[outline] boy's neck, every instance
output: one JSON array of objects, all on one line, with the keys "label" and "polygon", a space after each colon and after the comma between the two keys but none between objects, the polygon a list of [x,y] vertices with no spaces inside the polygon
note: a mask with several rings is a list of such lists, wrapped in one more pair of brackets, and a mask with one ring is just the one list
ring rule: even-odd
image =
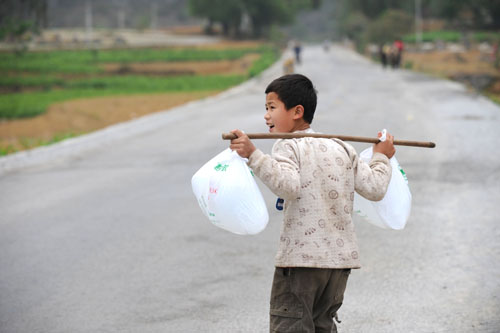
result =
[{"label": "boy's neck", "polygon": [[298,131],[302,131],[306,130],[310,128],[310,124],[304,121],[302,121],[295,124],[295,125],[290,132],[292,133]]}]

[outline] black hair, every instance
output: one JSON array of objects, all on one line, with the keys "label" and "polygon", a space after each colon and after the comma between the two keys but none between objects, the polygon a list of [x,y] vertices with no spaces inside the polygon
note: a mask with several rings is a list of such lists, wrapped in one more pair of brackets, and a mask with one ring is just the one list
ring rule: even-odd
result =
[{"label": "black hair", "polygon": [[317,92],[312,83],[306,76],[299,74],[289,74],[280,77],[271,82],[267,87],[265,91],[266,94],[273,92],[277,94],[279,99],[283,102],[287,110],[298,105],[302,105],[304,109],[304,113],[303,118],[307,123],[311,124],[313,119],[317,103]]}]

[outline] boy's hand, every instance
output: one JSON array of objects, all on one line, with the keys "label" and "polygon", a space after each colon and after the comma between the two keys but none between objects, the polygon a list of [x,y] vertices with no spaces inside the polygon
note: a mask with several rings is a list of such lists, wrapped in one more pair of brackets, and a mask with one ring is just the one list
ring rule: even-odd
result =
[{"label": "boy's hand", "polygon": [[237,129],[230,132],[234,134],[238,137],[235,139],[231,140],[230,149],[236,151],[240,156],[244,158],[248,158],[256,149],[252,142],[251,141],[246,134],[245,134],[240,130]]},{"label": "boy's hand", "polygon": [[[377,153],[376,152],[384,154],[390,159],[395,153],[395,148],[393,144],[394,140],[394,136],[390,135],[392,134],[387,133],[386,136],[386,140],[378,143],[374,145],[373,149],[373,153]],[[379,139],[382,135],[382,133],[378,132]]]}]

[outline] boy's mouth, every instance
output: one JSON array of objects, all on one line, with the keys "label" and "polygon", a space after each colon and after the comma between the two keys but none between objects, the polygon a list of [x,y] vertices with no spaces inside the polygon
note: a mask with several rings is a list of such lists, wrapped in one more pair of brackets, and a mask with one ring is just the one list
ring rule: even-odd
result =
[{"label": "boy's mouth", "polygon": [[269,130],[270,132],[274,127],[274,125],[272,124],[268,124]]}]

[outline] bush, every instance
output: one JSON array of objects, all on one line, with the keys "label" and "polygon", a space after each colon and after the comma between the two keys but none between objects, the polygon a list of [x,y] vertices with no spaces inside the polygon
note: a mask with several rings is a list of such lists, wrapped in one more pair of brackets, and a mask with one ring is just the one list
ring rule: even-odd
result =
[{"label": "bush", "polygon": [[402,11],[398,10],[387,10],[377,19],[369,24],[366,30],[366,40],[379,44],[386,42],[391,42],[403,36],[411,30],[413,19],[409,15]]},{"label": "bush", "polygon": [[478,41],[479,42],[488,42],[492,43],[500,41],[500,32],[482,31],[478,31],[480,32],[475,32],[473,35],[474,40]]},{"label": "bush", "polygon": [[[434,42],[438,41],[449,42],[459,42],[461,38],[460,32],[456,31],[446,31],[435,31],[423,32],[422,37],[422,42]],[[408,43],[416,43],[416,38],[415,34],[408,34],[403,37],[404,41]]]},{"label": "bush", "polygon": [[361,12],[353,12],[343,20],[341,25],[342,29],[342,32],[346,34],[349,38],[355,40],[359,40],[362,36],[368,25],[369,21]]},{"label": "bush", "polygon": [[413,63],[412,61],[405,61],[404,66],[405,69],[409,69],[409,70],[413,69],[414,64]]}]

